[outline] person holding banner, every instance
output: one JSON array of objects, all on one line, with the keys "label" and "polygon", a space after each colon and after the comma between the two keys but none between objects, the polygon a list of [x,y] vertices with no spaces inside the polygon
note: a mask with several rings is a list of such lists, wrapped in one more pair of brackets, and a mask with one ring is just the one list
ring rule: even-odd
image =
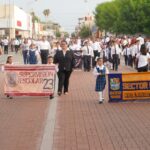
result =
[{"label": "person holding banner", "polygon": [[69,50],[68,45],[67,47],[67,43],[64,39],[62,42],[61,40],[61,46],[62,50],[56,52],[55,56],[54,57],[54,64],[58,64],[58,70],[59,68],[58,75],[58,80],[59,78],[58,85],[58,95],[60,96],[62,94],[62,90],[64,86],[64,94],[67,95],[68,93],[69,84],[69,80],[75,64],[75,59],[73,51]]},{"label": "person holding banner", "polygon": [[97,60],[96,66],[93,71],[93,73],[96,77],[96,84],[95,91],[98,92],[99,96],[99,104],[103,103],[104,99],[103,94],[104,88],[105,90],[106,80],[106,74],[110,73],[109,72],[108,68],[104,66],[103,62],[103,58],[96,58]]},{"label": "person holding banner", "polygon": [[[52,62],[54,61],[52,56],[50,54],[47,59],[47,64],[51,66],[55,66],[55,71],[58,72],[58,67]],[[50,95],[50,99],[53,99],[54,97],[54,93],[53,93]]]},{"label": "person holding banner", "polygon": [[[7,57],[6,64],[9,65],[13,65],[13,57],[14,56],[10,55]],[[7,98],[12,99],[14,98],[8,94],[7,93]]]}]

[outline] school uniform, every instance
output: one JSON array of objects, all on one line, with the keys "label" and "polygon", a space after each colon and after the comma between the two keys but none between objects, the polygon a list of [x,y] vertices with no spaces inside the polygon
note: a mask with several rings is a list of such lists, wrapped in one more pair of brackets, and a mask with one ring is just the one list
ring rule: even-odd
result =
[{"label": "school uniform", "polygon": [[125,63],[125,64],[127,67],[130,63],[130,56],[131,52],[130,54],[130,48],[126,47],[126,49],[125,47],[123,51]]},{"label": "school uniform", "polygon": [[8,54],[8,47],[9,41],[6,39],[3,40],[4,48],[4,54]]},{"label": "school uniform", "polygon": [[103,97],[103,93],[102,93],[105,88],[106,82],[106,74],[110,73],[109,72],[107,68],[107,66],[106,68],[103,64],[102,66],[97,65],[94,69],[93,73],[96,77],[96,82],[95,91],[98,92],[99,92],[99,102],[101,103],[102,102],[104,98]]},{"label": "school uniform", "polygon": [[30,49],[29,52],[28,56],[29,54],[29,64],[37,64],[37,50],[35,49]]},{"label": "school uniform", "polygon": [[118,71],[119,60],[120,50],[119,46],[117,45],[113,46],[111,48],[111,53],[113,61],[113,70]]},{"label": "school uniform", "polygon": [[147,72],[148,70],[148,65],[150,57],[149,53],[146,54],[148,55],[143,55],[139,53],[139,55],[138,53],[136,57],[138,61],[138,63],[137,68],[138,72]]},{"label": "school uniform", "polygon": [[91,59],[94,55],[93,52],[93,48],[90,46],[84,46],[82,49],[83,60],[84,66],[84,71],[90,71],[91,69]]},{"label": "school uniform", "polygon": [[51,47],[49,42],[47,41],[40,41],[39,44],[39,52],[40,50],[42,64],[47,64],[47,58],[49,54],[51,51]]},{"label": "school uniform", "polygon": [[22,47],[22,52],[23,56],[24,64],[28,64],[29,62],[28,54],[29,52],[29,44],[27,43],[25,44],[24,42],[21,47]]}]

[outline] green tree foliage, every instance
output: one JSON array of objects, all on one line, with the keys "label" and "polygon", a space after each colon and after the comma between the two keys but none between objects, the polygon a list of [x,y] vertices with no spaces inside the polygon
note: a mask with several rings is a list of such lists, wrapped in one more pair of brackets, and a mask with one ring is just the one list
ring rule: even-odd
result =
[{"label": "green tree foliage", "polygon": [[57,38],[61,37],[61,33],[58,31],[57,30],[55,34]]},{"label": "green tree foliage", "polygon": [[83,26],[80,31],[79,34],[81,37],[82,38],[86,38],[92,35],[90,28],[86,26]]},{"label": "green tree foliage", "polygon": [[110,32],[128,34],[134,34],[139,33],[146,34],[150,34],[150,0],[114,0],[114,1],[103,3],[98,5],[95,10],[95,17],[96,23],[100,30],[105,30]]}]

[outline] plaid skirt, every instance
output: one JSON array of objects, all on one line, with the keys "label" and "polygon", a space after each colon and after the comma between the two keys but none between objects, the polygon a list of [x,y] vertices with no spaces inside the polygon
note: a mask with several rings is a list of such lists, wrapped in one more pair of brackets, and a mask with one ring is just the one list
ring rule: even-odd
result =
[{"label": "plaid skirt", "polygon": [[106,81],[106,77],[104,76],[98,76],[96,80],[96,86],[95,91],[100,92],[98,91],[103,91],[105,89]]}]

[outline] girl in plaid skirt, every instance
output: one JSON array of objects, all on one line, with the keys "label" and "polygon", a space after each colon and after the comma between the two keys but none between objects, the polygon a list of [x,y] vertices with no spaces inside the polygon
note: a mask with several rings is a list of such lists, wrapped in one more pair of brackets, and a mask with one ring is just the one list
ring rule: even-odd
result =
[{"label": "girl in plaid skirt", "polygon": [[97,64],[96,67],[94,69],[93,73],[96,77],[96,84],[95,91],[99,93],[99,102],[100,104],[103,103],[104,98],[103,95],[103,90],[105,89],[106,81],[106,74],[110,73],[108,72],[110,71],[106,68],[108,67],[105,67],[103,63],[103,59],[101,58],[97,58],[97,62],[96,60]]}]

